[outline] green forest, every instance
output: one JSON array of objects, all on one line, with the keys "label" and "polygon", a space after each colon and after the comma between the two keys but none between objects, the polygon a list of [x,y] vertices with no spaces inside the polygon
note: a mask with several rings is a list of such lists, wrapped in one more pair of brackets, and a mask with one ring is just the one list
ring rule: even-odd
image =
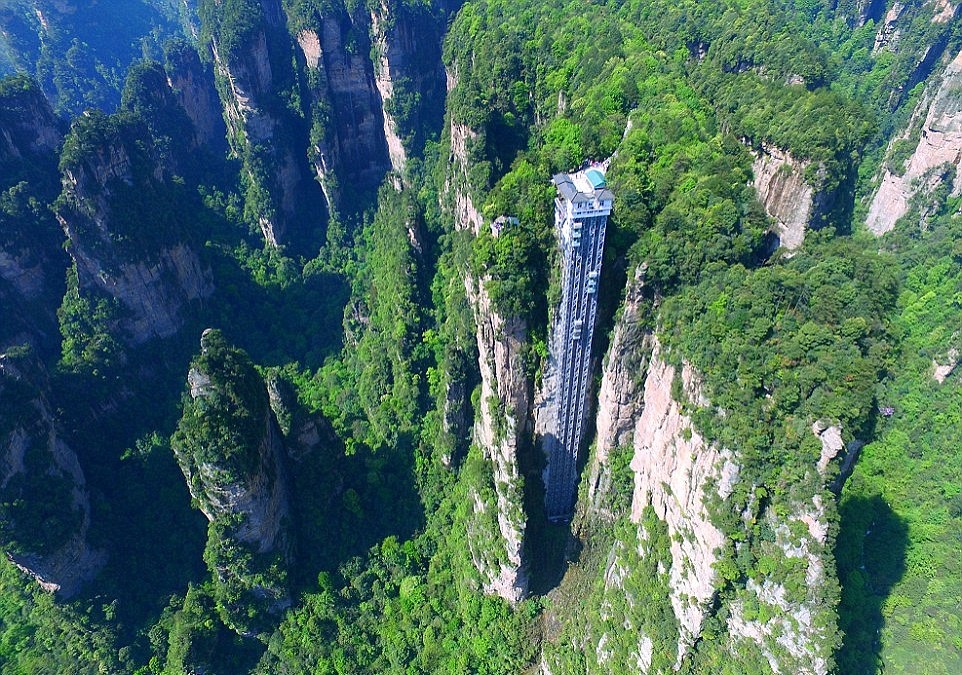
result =
[{"label": "green forest", "polygon": [[[848,674],[962,672],[962,272],[962,6],[954,2],[823,0],[224,0],[0,1],[0,550],[0,673],[290,674]],[[577,498],[570,521],[547,520],[545,431],[558,370],[558,329],[566,270],[551,178],[588,165],[602,166],[615,203],[607,225],[590,344],[585,431],[575,449]]]}]

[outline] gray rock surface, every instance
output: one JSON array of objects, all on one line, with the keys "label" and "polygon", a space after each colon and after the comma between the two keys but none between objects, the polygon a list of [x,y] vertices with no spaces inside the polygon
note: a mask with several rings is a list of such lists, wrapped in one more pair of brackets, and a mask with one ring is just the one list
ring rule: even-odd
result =
[{"label": "gray rock surface", "polygon": [[497,554],[481,550],[471,540],[472,557],[482,579],[485,592],[499,595],[514,604],[527,594],[528,578],[523,552],[526,524],[517,458],[519,438],[529,417],[531,393],[521,354],[521,350],[527,338],[527,327],[521,319],[514,317],[503,317],[493,308],[483,280],[477,280],[469,275],[466,279],[466,290],[476,318],[481,384],[480,406],[476,412],[475,441],[485,457],[493,466],[496,500],[493,505],[486,504],[475,495],[475,512],[480,513],[489,508],[495,508],[498,532],[485,534],[486,538],[495,535]]},{"label": "gray rock surface", "polygon": [[769,216],[775,220],[773,231],[778,237],[780,245],[789,251],[797,250],[802,244],[813,214],[814,188],[805,181],[804,174],[811,162],[794,159],[788,152],[773,146],[763,144],[759,150],[752,152],[754,159],[753,165],[754,185],[760,200]]},{"label": "gray rock surface", "polygon": [[[676,370],[661,359],[659,346],[656,341],[644,388],[644,408],[634,430],[635,453],[630,465],[636,479],[632,507],[632,519],[638,523],[646,506],[653,507],[656,515],[665,522],[672,538],[669,578],[671,604],[679,625],[678,664],[699,636],[708,607],[716,592],[716,573],[714,566],[727,537],[711,521],[707,504],[713,493],[723,500],[730,496],[739,474],[739,468],[732,453],[708,443],[692,426],[691,422],[671,393]],[[694,388],[698,386],[689,378]]]},{"label": "gray rock surface", "polygon": [[[107,558],[106,553],[91,547],[87,539],[90,522],[90,504],[84,476],[76,455],[61,438],[48,402],[43,394],[10,358],[0,354],[0,402],[22,407],[24,414],[18,418],[1,420],[12,426],[0,428],[0,492],[5,491],[15,479],[37,479],[24,474],[40,469],[44,472],[42,480],[66,480],[70,487],[69,514],[61,513],[57,515],[77,522],[77,527],[51,550],[42,553],[23,549],[5,550],[5,556],[23,572],[35,580],[41,588],[65,598],[72,597],[103,568]],[[13,397],[16,401],[2,401]]]},{"label": "gray rock surface", "polygon": [[[893,229],[897,221],[908,213],[912,201],[917,195],[930,193],[945,180],[944,167],[955,167],[956,175],[951,190],[954,196],[962,192],[962,172],[958,171],[962,163],[962,51],[948,66],[941,77],[932,79],[931,88],[920,102],[913,115],[917,118],[925,115],[916,148],[902,166],[895,167],[902,175],[890,169],[884,170],[881,183],[873,197],[866,220],[866,227],[876,235],[881,235]],[[923,207],[921,215],[923,225],[928,211]]]},{"label": "gray rock surface", "polygon": [[[121,321],[122,336],[130,344],[136,345],[151,339],[171,336],[182,326],[187,306],[210,296],[214,290],[211,271],[202,264],[196,252],[173,234],[171,240],[156,250],[141,249],[132,253],[118,243],[118,234],[130,230],[133,225],[118,219],[112,211],[110,196],[115,183],[134,185],[134,178],[130,155],[122,142],[116,140],[76,167],[64,171],[62,202],[55,214],[69,240],[69,252],[76,265],[81,290],[92,290],[114,298],[128,311]],[[154,167],[154,180],[163,180],[165,168],[157,162]]]}]

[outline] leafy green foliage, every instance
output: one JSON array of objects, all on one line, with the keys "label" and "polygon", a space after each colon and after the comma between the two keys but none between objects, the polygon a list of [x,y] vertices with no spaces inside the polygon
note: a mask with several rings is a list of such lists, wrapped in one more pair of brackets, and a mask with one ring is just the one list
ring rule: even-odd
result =
[{"label": "leafy green foliage", "polygon": [[36,389],[20,376],[3,376],[0,380],[0,446],[10,453],[20,452],[21,467],[12,464],[0,490],[0,533],[5,551],[16,554],[50,555],[66,544],[79,530],[83,515],[82,507],[74,501],[75,478],[56,462],[55,452],[71,452],[55,447],[50,414]]},{"label": "leafy green foliage", "polygon": [[[387,186],[353,242],[354,222],[335,219],[323,253],[310,263],[275,249],[261,250],[247,229],[279,214],[274,150],[239,133],[232,139],[242,178],[221,176],[181,155],[185,118],[159,93],[165,74],[150,64],[132,68],[119,116],[90,115],[76,123],[62,154],[63,169],[82,172],[122,146],[132,166],[131,179],[108,184],[112,242],[131,256],[184,237],[204,241],[218,290],[202,316],[226,332],[193,366],[211,377],[211,396],[189,399],[171,446],[184,457],[221,464],[231,480],[250,475],[268,411],[267,392],[251,360],[226,341],[242,345],[294,390],[280,420],[294,470],[292,526],[302,547],[290,577],[280,554],[263,555],[237,540],[238,521],[219,519],[208,531],[206,582],[201,558],[203,518],[187,509],[189,500],[166,446],[177,416],[169,392],[182,387],[190,347],[180,338],[120,352],[119,306],[80,287],[71,272],[60,315],[64,340],[55,403],[63,424],[80,443],[94,494],[92,536],[112,547],[111,566],[87,596],[67,606],[28,592],[7,565],[0,572],[0,669],[16,672],[247,672],[524,673],[544,645],[556,673],[634,670],[637,633],[651,637],[653,670],[672,668],[679,629],[667,595],[668,532],[649,510],[641,516],[652,555],[625,572],[625,593],[605,587],[611,552],[620,565],[639,544],[637,528],[624,521],[595,533],[560,593],[513,608],[480,593],[472,552],[497,553],[498,542],[471,529],[475,495],[493,502],[493,473],[467,441],[472,415],[489,402],[468,399],[477,377],[474,326],[462,283],[466,268],[483,277],[498,309],[527,318],[533,334],[529,354],[542,356],[548,309],[556,297],[549,175],[617,152],[607,176],[618,200],[609,230],[606,270],[645,263],[653,317],[671,360],[691,362],[702,375],[713,410],[689,410],[700,433],[739,453],[745,485],[759,485],[754,504],[743,488],[726,503],[709,499],[713,519],[738,541],[721,550],[719,607],[742,601],[747,617],[764,622],[777,610],[747,593],[747,580],[774,579],[792,599],[811,599],[829,656],[840,637],[834,626],[837,594],[826,549],[816,547],[829,579],[807,590],[804,570],[779,552],[773,525],[801,500],[820,495],[834,529],[833,500],[811,468],[821,452],[811,422],[840,423],[846,438],[872,438],[843,493],[838,553],[846,643],[838,658],[841,672],[911,669],[922,655],[934,672],[958,671],[958,613],[957,374],[938,387],[929,374],[956,343],[959,286],[957,201],[939,192],[944,209],[930,233],[902,232],[881,256],[876,243],[835,236],[852,228],[845,205],[857,163],[863,179],[878,165],[878,151],[918,98],[927,47],[958,40],[958,22],[932,23],[925,4],[906,7],[902,47],[873,51],[877,25],[854,28],[856,2],[605,2],[477,0],[458,12],[444,51],[455,86],[447,103],[452,122],[466,125],[467,187],[445,182],[446,148],[419,141],[438,133],[421,113],[439,101],[422,96],[413,77],[401,77],[388,107],[413,155],[402,191]],[[304,106],[291,42],[254,1],[201,2],[202,44],[217,43],[225,62],[252,70],[250,44],[264,30],[274,81],[257,104],[281,121],[274,141],[304,161],[304,147],[330,137],[331,109]],[[768,224],[754,197],[745,140],[778,145],[813,163],[805,181],[841,195],[825,229],[790,260],[765,260],[761,238]],[[743,645],[733,655],[722,611],[708,618],[688,670],[746,674],[771,670],[759,648]],[[289,0],[287,32],[320,27],[320,18],[348,17],[347,50],[366,49],[367,6],[359,2]],[[79,42],[59,51],[75,72],[98,73],[87,83],[60,78],[60,90],[98,101],[119,90],[121,67],[96,67],[99,44]],[[498,236],[451,232],[437,212],[438,197],[451,202],[452,188],[465,187],[486,220],[511,214],[521,221]],[[48,200],[33,174],[3,196],[4,234],[30,232]],[[391,2],[393,22],[424,18],[423,43],[445,3]],[[613,510],[624,515],[633,490],[627,451],[614,456]],[[305,591],[272,636],[267,636],[290,583]],[[6,84],[12,97],[32,92],[23,80]],[[315,223],[321,210],[300,209],[302,223]],[[890,420],[876,416],[879,404],[896,408]],[[483,530],[497,530],[493,510]]]},{"label": "leafy green foliage", "polygon": [[[195,395],[184,394],[184,414],[172,439],[172,449],[192,466],[206,464],[217,465],[227,480],[241,480],[251,477],[258,469],[260,458],[258,450],[266,429],[265,422],[269,411],[267,394],[263,382],[246,353],[228,344],[219,331],[213,330],[203,335],[201,354],[190,364],[197,382]],[[202,491],[199,483],[194,489]]]},{"label": "leafy green foliage", "polygon": [[198,13],[203,27],[200,37],[201,43],[205,45],[213,43],[226,61],[233,62],[242,58],[244,54],[243,50],[249,48],[256,34],[262,27],[264,16],[260,3],[255,0],[227,0],[223,2],[216,2],[211,0],[199,2]]},{"label": "leafy green foliage", "polygon": [[60,114],[75,116],[87,109],[114,110],[118,105],[126,71],[132,61],[145,56],[159,57],[163,40],[177,32],[177,5],[166,0],[122,0],[105,4],[45,5],[38,16],[36,6],[24,0],[10,0],[4,4],[0,19],[6,47],[15,69],[35,77]]},{"label": "leafy green foliage", "polygon": [[347,339],[355,344],[338,359],[328,362],[317,375],[323,397],[316,403],[334,425],[350,453],[357,444],[375,450],[385,447],[410,447],[422,394],[422,383],[417,373],[425,356],[420,334],[423,318],[420,261],[409,237],[420,236],[424,222],[420,208],[410,194],[386,185],[380,192],[379,209],[373,220],[365,229],[359,243],[364,256],[353,265],[353,298],[345,312],[344,326]]},{"label": "leafy green foliage", "polygon": [[97,376],[113,370],[124,361],[123,349],[114,332],[121,310],[114,299],[80,291],[76,267],[68,269],[66,292],[58,312],[63,339],[60,365],[67,371],[88,373]]},{"label": "leafy green foliage", "polygon": [[129,650],[117,650],[116,635],[113,629],[105,627],[73,608],[56,602],[52,596],[26,584],[18,570],[4,558],[0,562],[0,668],[5,672],[20,674],[43,672],[55,672],[70,675],[93,675],[103,672],[132,672]]},{"label": "leafy green foliage", "polygon": [[[191,364],[190,393],[184,395],[184,413],[171,440],[171,446],[190,484],[192,494],[211,518],[204,558],[215,577],[215,595],[224,623],[241,634],[258,634],[268,629],[273,622],[268,613],[275,612],[288,601],[284,534],[269,542],[247,541],[243,532],[252,517],[271,518],[271,513],[230,512],[226,501],[231,495],[260,490],[270,493],[283,489],[275,469],[279,449],[275,439],[274,423],[264,383],[246,353],[229,345],[218,330],[206,331],[201,342],[201,353]],[[279,525],[265,522],[267,529]]]},{"label": "leafy green foliage", "polygon": [[893,315],[893,331],[902,337],[892,373],[880,386],[878,396],[880,406],[894,409],[892,416],[879,418],[874,439],[864,448],[841,496],[842,531],[836,551],[843,588],[841,619],[847,638],[839,657],[840,668],[853,673],[874,673],[878,667],[908,673],[923,659],[929,673],[953,673],[962,663],[962,646],[958,641],[962,571],[958,554],[962,514],[958,477],[962,468],[959,433],[962,390],[957,371],[940,384],[932,376],[937,364],[951,364],[958,359],[962,288],[962,260],[957,243],[962,223],[957,215],[940,215],[925,233],[903,225],[889,241],[897,257],[903,283]]},{"label": "leafy green foliage", "polygon": [[[874,411],[874,382],[891,365],[884,314],[894,305],[897,280],[888,261],[842,240],[800,253],[787,263],[779,263],[751,271],[735,266],[711,276],[666,302],[662,315],[666,342],[677,347],[705,377],[711,402],[727,412],[727,419],[711,422],[712,412],[695,411],[696,420],[725,447],[738,447],[749,470],[764,476],[777,465],[799,469],[816,463],[815,444],[808,442],[811,433],[800,433],[817,420],[840,425],[851,435],[865,428]],[[793,472],[779,480],[795,481],[802,477]]]},{"label": "leafy green foliage", "polygon": [[[529,630],[538,605],[530,601],[514,612],[501,599],[487,598],[465,589],[458,574],[469,561],[449,558],[454,551],[462,550],[463,534],[455,530],[443,536],[442,531],[433,531],[402,544],[391,536],[369,552],[367,561],[353,560],[340,569],[340,584],[326,574],[320,578],[318,591],[305,597],[303,605],[292,612],[271,641],[258,673],[408,673],[412,668],[425,673],[478,673],[491,674],[517,672],[533,659],[537,645]],[[451,538],[438,547],[439,537]]]}]

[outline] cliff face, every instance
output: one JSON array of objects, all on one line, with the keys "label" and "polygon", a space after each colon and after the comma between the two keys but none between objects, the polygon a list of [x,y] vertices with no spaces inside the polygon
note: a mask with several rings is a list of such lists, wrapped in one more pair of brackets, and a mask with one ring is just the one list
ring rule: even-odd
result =
[{"label": "cliff face", "polygon": [[[940,186],[949,182],[953,196],[962,192],[962,178],[958,171],[962,161],[962,62],[962,51],[948,66],[940,79],[934,81],[913,114],[915,120],[924,118],[917,138],[909,131],[894,141],[889,150],[888,166],[883,173],[881,183],[872,200],[866,222],[867,228],[878,236],[894,228],[897,221],[914,209],[918,216],[920,226],[924,227],[928,217],[936,206],[931,196]],[[914,143],[918,143],[906,159],[902,153]]]},{"label": "cliff face", "polygon": [[264,0],[257,4],[257,14],[245,17],[246,24],[239,27],[230,21],[230,12],[252,12],[250,8],[239,8],[231,3],[201,1],[200,16],[204,25],[202,35],[207,36],[232,149],[243,161],[248,188],[246,209],[258,223],[267,243],[273,246],[305,244],[312,231],[322,228],[324,223],[316,220],[318,206],[323,208],[323,197],[316,182],[310,176],[305,150],[308,146],[307,131],[294,105],[287,102],[298,93],[293,67],[294,47],[287,33],[285,17],[279,0]]},{"label": "cliff face", "polygon": [[0,109],[0,163],[55,152],[59,147],[63,139],[61,124],[54,114],[49,104],[37,86],[25,78],[15,78],[5,84],[0,94],[4,105]]},{"label": "cliff face", "polygon": [[[671,395],[675,369],[661,360],[659,347],[656,342],[644,387],[644,409],[636,424],[634,434],[634,454],[631,463],[635,486],[631,510],[631,521],[640,523],[645,509],[651,507],[655,515],[666,524],[671,540],[668,578],[671,605],[679,626],[677,657],[679,664],[699,635],[710,603],[716,593],[717,575],[714,567],[727,536],[711,522],[707,502],[713,491],[722,502],[731,495],[739,470],[732,453],[709,443],[691,427],[691,422]],[[686,367],[681,374],[686,392],[697,400],[700,395],[700,386],[693,371]],[[639,542],[647,539],[643,528],[639,533]]]},{"label": "cliff face", "polygon": [[778,245],[792,252],[802,245],[806,229],[812,219],[814,190],[805,180],[804,173],[810,163],[796,160],[788,153],[776,147],[764,145],[758,150],[752,152],[754,159],[752,167],[755,188],[766,212],[775,221],[773,230],[778,239]]},{"label": "cliff face", "polygon": [[168,337],[180,329],[189,304],[201,301],[213,292],[212,275],[186,240],[187,205],[164,164],[140,146],[141,132],[134,128],[112,127],[110,122],[97,118],[91,123],[94,128],[76,128],[72,142],[83,145],[86,133],[102,135],[97,145],[80,151],[75,161],[65,163],[63,169],[63,191],[55,206],[56,216],[69,240],[69,252],[76,265],[80,290],[103,294],[115,299],[128,311],[121,319],[121,329],[128,344],[139,344],[155,337]]},{"label": "cliff face", "polygon": [[314,116],[310,154],[319,180],[330,204],[339,204],[341,188],[337,179],[368,188],[376,186],[391,167],[384,135],[380,101],[374,79],[373,67],[368,56],[370,48],[364,45],[348,47],[348,41],[367,34],[367,25],[357,25],[347,12],[343,11],[330,16],[314,17],[317,28],[304,28],[297,34],[296,39],[305,63]]},{"label": "cliff face", "polygon": [[644,401],[641,390],[642,380],[639,375],[646,372],[654,337],[639,324],[643,318],[644,266],[639,266],[628,285],[622,311],[612,336],[599,390],[596,423],[597,429],[595,451],[592,455],[588,475],[587,511],[591,516],[602,515],[609,521],[617,515],[606,510],[606,497],[611,487],[612,475],[609,459],[610,452],[618,448],[633,446],[635,420],[643,409]]},{"label": "cliff face", "polygon": [[424,130],[439,127],[443,113],[444,79],[440,49],[446,14],[442,7],[385,0],[365,10],[351,9],[337,2],[320,12],[313,9],[308,17],[292,14],[288,24],[297,27],[295,37],[303,60],[311,102],[312,130],[308,153],[329,203],[338,209],[346,195],[377,186],[387,171],[403,174],[410,152],[421,153],[424,143]]},{"label": "cliff face", "polygon": [[54,333],[56,307],[59,303],[67,261],[61,247],[62,235],[56,221],[44,204],[55,196],[57,188],[56,154],[63,140],[60,124],[37,85],[25,78],[13,78],[0,87],[0,191],[4,192],[0,212],[0,296],[5,298],[4,307],[20,306],[23,311],[7,311],[6,330],[0,329],[0,342],[19,331],[18,324],[32,324],[32,338]]},{"label": "cliff face", "polygon": [[472,486],[475,518],[467,525],[472,558],[481,576],[485,592],[497,594],[515,604],[527,594],[528,576],[523,557],[526,522],[523,506],[523,487],[518,465],[519,443],[529,416],[531,393],[520,352],[528,336],[525,322],[515,317],[502,317],[493,307],[482,280],[475,280],[469,276],[466,280],[467,295],[475,313],[481,384],[475,427],[475,441],[491,473],[492,485]]},{"label": "cliff face", "polygon": [[[559,618],[572,626],[544,651],[545,672],[564,661],[564,649],[585,650],[587,673],[624,669],[647,674],[691,666],[698,670],[722,658],[743,664],[767,663],[772,672],[825,673],[831,671],[835,622],[833,602],[837,589],[831,551],[835,504],[829,485],[833,462],[844,452],[841,429],[818,421],[811,429],[823,450],[804,476],[777,496],[758,485],[742,464],[739,448],[724,448],[697,430],[690,412],[711,407],[698,373],[689,365],[671,366],[659,341],[642,327],[644,269],[634,273],[607,355],[599,395],[596,445],[586,472],[587,498],[581,508],[581,531],[592,539],[608,529],[613,540],[596,554],[600,566],[588,604],[591,612]],[[746,577],[739,580],[735,569],[751,559]],[[709,620],[714,624],[711,636],[705,633]]]},{"label": "cliff face", "polygon": [[4,554],[22,571],[34,579],[46,591],[57,592],[64,597],[72,596],[103,567],[107,555],[90,547],[86,539],[90,521],[90,507],[84,476],[75,454],[60,437],[49,404],[41,391],[27,375],[39,376],[38,368],[7,355],[0,355],[0,498],[2,514],[0,530]]},{"label": "cliff face", "polygon": [[[532,388],[525,371],[522,350],[528,338],[528,327],[523,319],[513,316],[502,316],[494,306],[485,286],[487,280],[465,271],[464,281],[468,302],[472,309],[476,330],[480,379],[480,395],[475,403],[474,444],[485,461],[485,481],[468,486],[474,501],[473,516],[468,524],[469,545],[473,561],[481,577],[485,592],[499,595],[514,604],[527,595],[529,579],[524,556],[525,533],[527,522],[523,501],[523,486],[518,457],[523,435],[527,432],[532,408]],[[449,123],[450,157],[442,200],[453,215],[455,229],[477,236],[483,225],[481,214],[473,205],[468,177],[470,144],[477,136],[468,126],[458,123],[452,116]],[[451,69],[447,83],[449,91],[457,85],[456,69]]]},{"label": "cliff face", "polygon": [[243,634],[258,632],[264,626],[244,616],[249,604],[275,614],[291,604],[286,582],[286,569],[290,556],[288,490],[283,458],[285,453],[281,433],[271,408],[265,384],[244,353],[228,345],[218,331],[207,330],[201,339],[201,353],[192,363],[188,377],[189,390],[184,403],[184,414],[171,443],[195,503],[210,521],[209,536],[205,557],[227,603],[231,626]]},{"label": "cliff face", "polygon": [[[452,169],[445,183],[445,189],[452,201],[456,228],[460,230],[471,230],[476,237],[480,232],[483,225],[483,219],[472,197],[470,188],[467,182],[468,160],[471,144],[477,141],[479,135],[468,126],[457,122],[452,116],[449,126],[450,152],[449,163]],[[449,87],[456,86],[456,79],[449,80]]]},{"label": "cliff face", "polygon": [[212,75],[200,60],[196,51],[187,43],[179,43],[166,50],[166,66],[167,82],[179,106],[183,109],[193,125],[195,137],[191,147],[205,146],[217,152],[221,152],[226,149],[226,129]]},{"label": "cliff face", "polygon": [[[836,198],[833,191],[820,188],[817,183],[824,179],[824,169],[817,166],[813,172],[810,161],[797,159],[783,149],[763,143],[760,147],[751,149],[754,160],[752,166],[754,187],[767,214],[774,220],[773,233],[777,238],[776,246],[781,246],[790,252],[798,249],[803,243],[806,230],[820,225],[823,218],[832,207]],[[817,184],[812,185],[813,176]]]},{"label": "cliff face", "polygon": [[445,93],[445,77],[441,55],[441,47],[448,10],[443,6],[430,9],[422,4],[400,3],[395,0],[382,0],[371,8],[371,31],[374,40],[376,84],[383,103],[384,132],[392,167],[396,172],[403,172],[409,154],[419,155],[423,150],[425,139],[423,129],[436,129],[441,126]]}]

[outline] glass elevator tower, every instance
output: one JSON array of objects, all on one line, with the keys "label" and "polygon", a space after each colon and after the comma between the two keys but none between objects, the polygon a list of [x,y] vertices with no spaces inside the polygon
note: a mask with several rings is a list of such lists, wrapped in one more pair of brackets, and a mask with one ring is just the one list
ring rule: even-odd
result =
[{"label": "glass elevator tower", "polygon": [[578,452],[583,434],[590,377],[591,343],[597,314],[597,291],[601,269],[607,220],[612,210],[613,194],[608,190],[602,166],[598,165],[570,174],[558,174],[553,178],[558,194],[555,200],[555,228],[562,255],[562,299],[551,328],[550,355],[556,368],[554,399],[557,413],[541,439],[548,463],[545,475],[545,506],[548,519],[555,522],[568,520],[572,516],[577,485],[577,468]]}]

